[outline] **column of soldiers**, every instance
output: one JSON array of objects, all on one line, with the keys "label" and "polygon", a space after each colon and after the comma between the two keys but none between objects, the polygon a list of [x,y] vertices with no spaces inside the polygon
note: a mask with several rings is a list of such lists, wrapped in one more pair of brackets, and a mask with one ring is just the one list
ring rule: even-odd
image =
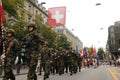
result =
[{"label": "column of soldiers", "polygon": [[41,51],[41,60],[40,69],[38,74],[41,75],[42,70],[43,70],[45,77],[44,75],[44,80],[46,80],[46,78],[49,78],[50,73],[51,74],[55,75],[53,74],[57,74],[61,75],[65,73],[63,72],[70,73],[70,75],[72,75],[78,72],[79,70],[79,72],[81,71],[82,59],[80,55],[81,54],[76,54],[74,49],[71,47],[70,46],[68,51],[64,50],[61,46],[58,50],[54,50],[53,48],[48,48],[49,51],[48,52],[44,52],[47,51],[45,49],[44,50],[44,45]]},{"label": "column of soldiers", "polygon": [[[81,71],[81,65],[82,59],[80,55],[76,54],[74,49],[71,47],[70,46],[68,51],[64,49],[61,47],[57,50],[48,47],[49,45],[50,44],[46,41],[45,41],[43,37],[37,33],[37,29],[35,24],[30,24],[28,27],[28,29],[29,33],[21,40],[24,41],[26,50],[26,57],[28,68],[27,80],[37,80],[36,68],[39,60],[39,71],[38,75],[41,75],[42,70],[44,73],[44,80],[45,80],[50,77],[48,76],[51,74],[57,74],[61,75],[65,73],[63,72],[70,73],[70,75],[71,75],[77,72],[78,70]],[[13,71],[13,67],[16,56],[20,55],[20,45],[18,41],[15,37],[15,31],[13,29],[9,29],[7,32],[6,40],[5,38],[6,45],[5,54],[0,53],[1,54],[1,58],[4,62],[4,66],[3,64],[4,70],[4,75],[3,80],[7,80],[11,79],[12,80],[16,80]]]}]

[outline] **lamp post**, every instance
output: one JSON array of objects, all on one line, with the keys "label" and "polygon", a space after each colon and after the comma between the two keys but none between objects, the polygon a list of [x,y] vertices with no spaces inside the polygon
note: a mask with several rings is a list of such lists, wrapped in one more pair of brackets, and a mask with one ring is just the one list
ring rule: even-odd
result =
[{"label": "lamp post", "polygon": [[42,2],[40,3],[41,5],[46,4],[46,2]]}]

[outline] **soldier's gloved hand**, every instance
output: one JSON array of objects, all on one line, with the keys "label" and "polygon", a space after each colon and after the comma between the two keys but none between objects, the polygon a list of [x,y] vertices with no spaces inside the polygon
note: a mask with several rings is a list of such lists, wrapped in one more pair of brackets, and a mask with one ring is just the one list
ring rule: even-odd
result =
[{"label": "soldier's gloved hand", "polygon": [[2,54],[1,57],[2,60],[5,59],[6,55],[5,57],[5,54]]},{"label": "soldier's gloved hand", "polygon": [[53,63],[53,61],[50,61],[50,63]]}]

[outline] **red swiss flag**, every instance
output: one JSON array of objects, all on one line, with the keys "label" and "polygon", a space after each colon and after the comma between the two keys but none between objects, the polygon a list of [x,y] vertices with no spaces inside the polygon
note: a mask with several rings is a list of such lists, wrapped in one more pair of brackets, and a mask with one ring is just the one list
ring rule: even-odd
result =
[{"label": "red swiss flag", "polygon": [[66,21],[65,22],[66,18],[66,7],[55,7],[53,8],[49,8],[48,11],[48,25],[52,27],[55,26],[64,26]]},{"label": "red swiss flag", "polygon": [[0,25],[2,25],[4,21],[4,13],[1,0],[0,1]]}]

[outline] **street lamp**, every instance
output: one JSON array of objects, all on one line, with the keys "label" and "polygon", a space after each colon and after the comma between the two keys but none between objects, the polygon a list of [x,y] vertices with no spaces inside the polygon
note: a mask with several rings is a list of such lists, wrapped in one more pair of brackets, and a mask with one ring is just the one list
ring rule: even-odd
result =
[{"label": "street lamp", "polygon": [[71,31],[74,31],[74,29],[71,29]]},{"label": "street lamp", "polygon": [[46,4],[46,2],[42,2],[40,3],[41,5]]},{"label": "street lamp", "polygon": [[103,30],[105,28],[100,28],[100,30]]},{"label": "street lamp", "polygon": [[101,5],[101,3],[96,3],[96,7],[97,6]]}]

